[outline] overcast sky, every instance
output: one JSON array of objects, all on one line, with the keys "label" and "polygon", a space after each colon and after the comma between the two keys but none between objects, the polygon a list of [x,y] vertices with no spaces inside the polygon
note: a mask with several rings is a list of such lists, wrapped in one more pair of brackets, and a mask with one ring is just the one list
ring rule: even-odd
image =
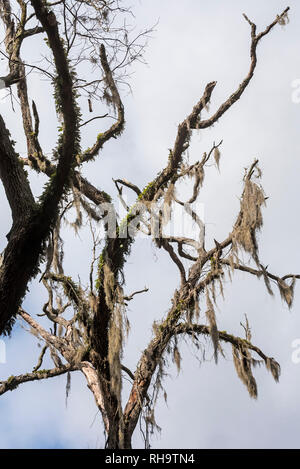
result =
[{"label": "overcast sky", "polygon": [[[223,1],[186,0],[135,1],[133,7],[139,27],[150,26],[159,21],[151,36],[145,57],[148,65],[135,64],[131,81],[133,94],[123,96],[128,125],[120,140],[115,140],[107,145],[99,158],[83,170],[95,185],[113,193],[112,178],[126,178],[143,188],[167,162],[168,149],[173,146],[177,126],[191,110],[209,81],[218,80],[211,102],[211,113],[233,92],[248,72],[250,27],[241,14],[246,13],[261,30],[288,6],[281,0],[262,2],[257,0]],[[235,374],[230,348],[225,348],[227,358],[214,365],[209,341],[202,340],[207,349],[207,361],[199,363],[194,349],[182,342],[182,370],[179,376],[173,363],[164,382],[168,397],[167,406],[162,397],[157,406],[155,419],[163,431],[152,438],[152,446],[158,448],[298,448],[300,413],[300,365],[292,362],[292,342],[300,336],[300,286],[296,286],[294,307],[290,312],[275,288],[273,298],[267,295],[263,282],[241,273],[226,283],[225,300],[218,299],[218,328],[237,335],[244,334],[240,324],[246,312],[252,329],[253,342],[282,365],[282,375],[278,385],[264,367],[255,369],[259,396],[257,401],[251,400],[246,389]],[[216,141],[223,140],[219,173],[214,166],[208,168],[200,200],[204,207],[209,246],[214,237],[221,242],[230,231],[238,211],[244,170],[257,157],[263,172],[262,183],[268,199],[264,214],[264,226],[259,237],[261,261],[275,274],[300,273],[300,253],[298,248],[300,229],[299,214],[299,115],[300,105],[292,101],[293,82],[300,78],[300,4],[295,0],[291,0],[290,24],[284,27],[278,26],[259,44],[257,71],[246,92],[212,129],[195,133],[190,150],[190,162],[196,161]],[[29,383],[0,398],[0,448],[100,448],[104,445],[103,427],[92,396],[80,374],[73,372],[71,394],[65,407],[65,376],[39,383]],[[173,291],[179,285],[176,267],[148,240],[141,239],[136,242],[126,268],[126,293],[148,286],[150,291],[132,301],[128,313],[132,329],[122,362],[132,370],[151,336],[152,323],[167,311]],[[39,353],[36,344],[20,325],[16,326],[11,339],[6,339],[7,364],[0,364],[0,378],[32,370]],[[41,132],[48,152],[54,146],[56,124],[46,85],[34,77],[31,91],[41,110]],[[86,278],[88,267],[86,260],[90,254],[90,246],[84,233],[80,239],[67,231],[66,273]],[[0,112],[4,117],[21,154],[25,152],[17,110],[13,114],[7,99],[0,101]],[[32,315],[40,312],[44,295],[38,283],[33,283],[24,305]],[[10,211],[0,186],[1,216],[0,250],[5,247],[5,236],[10,228]],[[84,137],[84,143],[93,142],[98,125],[91,124]],[[134,447],[144,447],[138,429],[134,437]],[[33,183],[37,194],[44,179],[33,177]]]}]

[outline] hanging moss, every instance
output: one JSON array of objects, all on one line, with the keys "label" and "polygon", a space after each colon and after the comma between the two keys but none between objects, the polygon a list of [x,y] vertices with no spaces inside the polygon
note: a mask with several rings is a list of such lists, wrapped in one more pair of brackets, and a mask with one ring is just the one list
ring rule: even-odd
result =
[{"label": "hanging moss", "polygon": [[146,186],[145,187],[141,193],[139,194],[138,199],[140,200],[144,198],[144,197],[148,192],[154,184],[154,181],[151,182]]}]

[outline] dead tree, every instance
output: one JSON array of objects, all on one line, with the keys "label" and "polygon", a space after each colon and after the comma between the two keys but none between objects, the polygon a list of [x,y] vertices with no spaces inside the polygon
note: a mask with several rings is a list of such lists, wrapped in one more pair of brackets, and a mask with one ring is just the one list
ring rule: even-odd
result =
[{"label": "dead tree", "polygon": [[[144,418],[147,428],[155,427],[154,407],[161,384],[166,354],[170,354],[180,368],[179,337],[185,335],[197,345],[201,336],[211,337],[216,363],[224,342],[231,344],[235,369],[252,397],[257,397],[257,387],[253,372],[254,364],[263,363],[277,382],[280,374],[280,365],[252,343],[247,317],[244,325],[245,339],[218,329],[215,312],[216,292],[223,292],[224,278],[240,270],[263,279],[269,293],[273,295],[272,284],[277,286],[282,297],[288,306],[292,306],[295,281],[300,276],[291,274],[282,277],[272,274],[259,258],[257,235],[263,224],[262,211],[266,199],[261,184],[257,159],[244,174],[244,187],[235,223],[224,240],[216,241],[213,248],[206,250],[205,227],[191,205],[196,201],[203,184],[207,163],[213,159],[218,166],[222,142],[212,144],[200,160],[191,165],[186,163],[184,157],[189,147],[193,130],[210,128],[237,102],[250,82],[257,64],[257,49],[260,42],[277,24],[286,24],[288,7],[265,30],[258,32],[255,24],[245,15],[251,32],[250,69],[241,84],[211,117],[204,119],[216,82],[208,83],[202,95],[189,114],[179,125],[174,145],[166,159],[166,165],[143,190],[130,181],[117,179],[113,182],[127,211],[126,218],[114,225],[116,218],[111,196],[95,187],[80,174],[81,166],[97,157],[109,140],[119,138],[125,126],[124,110],[118,87],[126,79],[130,62],[142,58],[147,30],[130,39],[131,32],[118,18],[129,13],[118,0],[91,0],[46,2],[42,0],[18,1],[0,0],[0,12],[5,31],[5,51],[1,51],[9,64],[9,75],[1,77],[1,82],[13,93],[16,86],[27,146],[28,156],[22,159],[16,152],[10,135],[0,115],[0,175],[12,213],[13,222],[1,260],[0,277],[0,333],[10,333],[16,317],[22,318],[44,345],[37,364],[31,372],[0,382],[0,395],[26,382],[45,379],[78,370],[84,374],[104,423],[108,448],[130,448],[132,436],[140,418]],[[153,325],[153,337],[141,356],[135,371],[129,370],[122,362],[122,353],[127,324],[126,311],[129,302],[144,289],[128,295],[124,293],[124,267],[137,234],[142,229],[158,248],[166,251],[178,270],[180,284],[175,288],[167,315]],[[84,217],[89,220],[93,242],[93,253],[90,275],[85,286],[68,276],[63,267],[64,248],[60,227],[72,209],[76,211],[75,229],[80,230]],[[40,120],[37,103],[29,101],[27,86],[31,71],[36,71],[48,79],[53,87],[57,116],[60,123],[59,138],[51,159],[46,155],[39,139]],[[51,327],[48,331],[22,305],[28,282],[39,273],[49,297],[41,312],[49,321]],[[199,229],[195,238],[164,235],[164,227],[171,217],[174,204],[182,205]],[[31,37],[45,39],[51,55],[37,66],[21,59],[21,45]],[[93,119],[111,119],[110,108],[116,112],[113,122],[105,131],[98,134],[93,145],[83,151],[79,138]],[[25,167],[48,175],[49,181],[39,201],[33,197]],[[90,113],[104,100],[107,107],[104,113],[82,122],[79,93],[87,100]],[[178,200],[176,187],[185,177],[193,181],[192,195],[188,201]],[[130,395],[125,405],[122,401],[122,383],[125,373],[132,382]],[[123,190],[132,190],[137,201],[129,208],[123,199]],[[53,369],[41,369],[44,357],[48,351],[54,364]],[[103,222],[106,234],[103,241],[97,236],[97,228]],[[249,254],[249,265],[242,262],[241,253]],[[92,67],[93,80],[86,71],[88,65]],[[206,306],[200,312],[199,303],[203,298]],[[183,259],[189,261],[189,269],[185,268]],[[155,395],[148,394],[152,384]]]}]

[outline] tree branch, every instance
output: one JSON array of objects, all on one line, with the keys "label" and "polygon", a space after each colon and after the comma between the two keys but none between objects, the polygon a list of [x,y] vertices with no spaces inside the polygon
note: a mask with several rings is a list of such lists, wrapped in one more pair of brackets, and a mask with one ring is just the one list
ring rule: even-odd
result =
[{"label": "tree branch", "polygon": [[0,382],[0,395],[2,395],[8,391],[12,391],[18,387],[21,384],[28,382],[46,379],[62,375],[63,374],[80,369],[80,366],[67,364],[62,366],[58,368],[58,367],[51,369],[43,370],[39,370],[35,372],[24,374],[16,376],[11,376],[4,382]]},{"label": "tree branch", "polygon": [[241,96],[248,85],[253,76],[257,63],[257,57],[256,52],[257,46],[260,40],[267,34],[268,34],[275,25],[280,22],[281,19],[285,17],[290,8],[288,7],[283,11],[281,15],[276,18],[264,31],[257,35],[256,34],[256,25],[247,19],[251,26],[251,40],[250,53],[251,61],[250,68],[248,74],[242,82],[234,93],[222,104],[213,116],[206,120],[198,121],[196,128],[199,129],[203,129],[209,127],[215,123]]},{"label": "tree branch", "polygon": [[112,138],[115,138],[121,134],[124,128],[125,121],[124,112],[124,108],[117,88],[111,71],[109,65],[106,54],[105,47],[102,43],[100,49],[100,58],[102,67],[104,71],[106,83],[111,92],[112,96],[112,101],[116,108],[118,113],[117,120],[108,130],[103,133],[98,134],[96,143],[89,149],[88,149],[80,155],[80,162],[88,161],[92,160],[98,153],[105,143]]}]

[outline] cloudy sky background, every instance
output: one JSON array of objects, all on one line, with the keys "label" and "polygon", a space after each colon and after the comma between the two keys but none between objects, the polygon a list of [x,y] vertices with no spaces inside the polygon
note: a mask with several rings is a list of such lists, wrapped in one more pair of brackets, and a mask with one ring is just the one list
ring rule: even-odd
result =
[{"label": "cloudy sky background", "polygon": [[[221,1],[188,0],[184,2],[169,0],[144,0],[133,4],[138,27],[151,26],[159,19],[145,55],[148,65],[135,64],[131,83],[133,94],[123,94],[128,124],[121,140],[115,140],[107,145],[99,158],[83,170],[94,184],[115,195],[111,178],[126,178],[143,188],[166,163],[168,151],[173,145],[178,123],[182,121],[202,94],[206,82],[218,80],[211,102],[211,113],[233,92],[248,72],[250,28],[241,15],[244,11],[262,30],[288,5],[281,0],[261,3],[257,0]],[[207,348],[207,361],[199,364],[192,347],[182,342],[182,370],[179,376],[173,363],[164,382],[168,397],[167,406],[161,397],[156,410],[156,421],[163,431],[152,438],[152,447],[160,448],[299,448],[299,414],[300,366],[292,362],[292,342],[300,336],[300,286],[296,286],[294,307],[290,312],[275,289],[274,298],[267,295],[263,282],[242,273],[235,275],[233,283],[226,282],[225,301],[218,299],[218,327],[239,336],[243,334],[240,324],[246,312],[252,328],[253,342],[281,364],[282,375],[278,385],[263,367],[255,370],[260,398],[254,402],[236,375],[228,347],[226,360],[221,358],[217,367],[211,359],[210,341],[203,341]],[[213,128],[195,133],[190,150],[190,161],[196,161],[216,141],[223,140],[219,173],[214,166],[208,168],[200,200],[204,205],[209,247],[213,239],[222,240],[230,231],[238,211],[244,170],[258,156],[263,173],[262,184],[269,199],[264,214],[264,225],[260,238],[260,260],[279,276],[300,271],[299,230],[299,105],[292,101],[292,82],[300,77],[300,4],[294,0],[290,2],[290,23],[285,27],[277,26],[259,45],[257,71],[245,94]],[[103,427],[91,394],[79,373],[73,373],[71,393],[66,408],[65,403],[66,376],[39,383],[29,383],[0,398],[0,448],[102,448],[104,443]],[[151,337],[152,323],[167,311],[174,288],[179,284],[177,271],[164,252],[158,252],[149,240],[137,240],[126,268],[126,293],[148,286],[151,291],[132,300],[128,314],[132,329],[122,363],[133,370],[140,354]],[[19,323],[15,328],[11,339],[6,339],[7,364],[0,364],[0,379],[31,370],[39,353],[36,344]],[[32,74],[31,94],[40,108],[41,133],[46,151],[50,152],[56,141],[56,125],[53,105],[49,105],[49,92],[47,84]],[[66,229],[66,273],[87,278],[90,248],[86,232],[79,239]],[[11,111],[10,101],[1,99],[1,111],[22,155],[25,151],[18,114]],[[40,313],[45,294],[35,281],[23,305],[32,314]],[[10,213],[3,190],[0,186],[0,208],[1,220],[0,251],[5,247],[5,236],[10,228]],[[83,143],[92,143],[100,122],[87,127]],[[32,182],[37,195],[45,180],[34,176]],[[138,429],[134,436],[134,447],[144,447]]]}]

